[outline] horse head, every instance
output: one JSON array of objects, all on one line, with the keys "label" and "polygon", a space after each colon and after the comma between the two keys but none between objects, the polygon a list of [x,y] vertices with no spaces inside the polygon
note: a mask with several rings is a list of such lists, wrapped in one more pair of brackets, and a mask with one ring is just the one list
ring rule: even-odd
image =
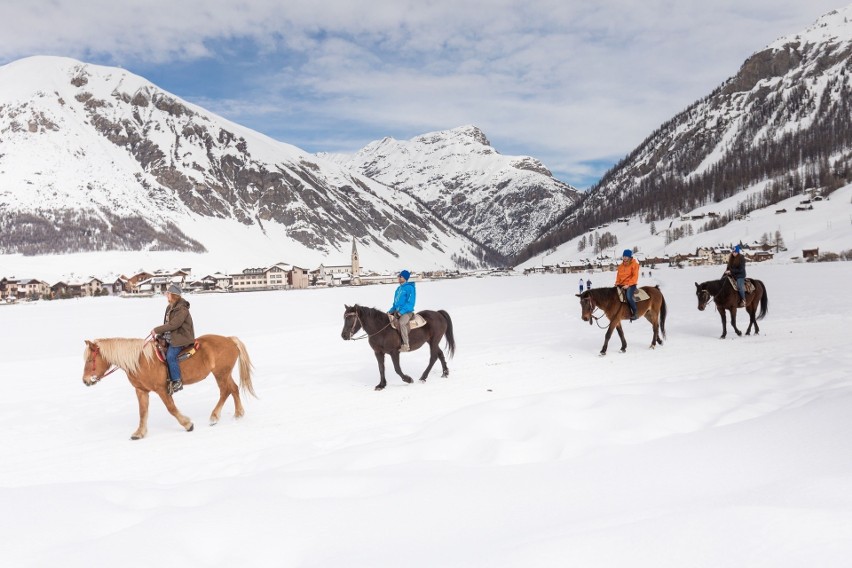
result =
[{"label": "horse head", "polygon": [[86,386],[92,386],[101,380],[106,374],[111,365],[101,354],[100,348],[96,342],[85,340],[86,348],[84,352],[84,371],[82,379]]},{"label": "horse head", "polygon": [[358,305],[350,306],[344,305],[345,309],[344,314],[344,323],[341,335],[344,340],[350,340],[362,327],[358,311]]},{"label": "horse head", "polygon": [[695,283],[696,289],[696,294],[698,301],[698,310],[703,311],[707,305],[713,298],[710,292],[706,287],[706,283],[702,284],[698,284],[697,282]]},{"label": "horse head", "polygon": [[592,315],[596,308],[595,301],[591,294],[591,290],[587,290],[579,294],[575,295],[580,298],[581,310],[581,317],[583,321],[588,321],[591,325],[593,321]]}]

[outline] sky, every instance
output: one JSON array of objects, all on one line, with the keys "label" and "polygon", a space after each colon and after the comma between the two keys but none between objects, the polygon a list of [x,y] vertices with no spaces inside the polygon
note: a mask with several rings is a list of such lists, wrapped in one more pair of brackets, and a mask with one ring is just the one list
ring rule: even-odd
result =
[{"label": "sky", "polygon": [[[435,367],[425,383],[417,381],[429,358],[422,349],[402,356],[402,369],[416,381],[405,385],[388,365],[388,387],[377,393],[377,362],[367,342],[342,340],[344,303],[387,308],[395,286],[187,296],[197,332],[239,336],[254,365],[252,382],[258,398],[243,396],[245,416],[237,422],[229,399],[216,426],[207,423],[219,395],[213,378],[186,387],[174,397],[179,410],[194,422],[187,433],[153,395],[145,439],[129,440],[139,422],[136,394],[121,370],[92,387],[84,387],[84,338],[143,337],[162,317],[166,299],[106,297],[0,306],[4,332],[0,344],[0,374],[6,387],[0,401],[0,543],[4,565],[20,568],[160,567],[513,567],[675,568],[848,566],[852,551],[852,383],[848,328],[852,299],[847,290],[852,262],[805,264],[772,262],[748,268],[768,289],[769,310],[756,335],[720,339],[721,323],[716,310],[698,311],[694,283],[718,278],[720,267],[660,268],[640,284],[659,285],[668,303],[664,344],[651,351],[651,326],[645,319],[624,325],[628,348],[622,355],[615,337],[605,358],[598,356],[605,330],[581,321],[576,275],[538,275],[417,282],[417,309],[445,309],[452,317],[456,350],[445,379]],[[597,287],[613,283],[613,271],[588,275]]]},{"label": "sky", "polygon": [[49,2],[0,1],[0,65],[30,55],[62,55],[92,63],[124,67],[175,94],[234,121],[311,152],[354,152],[368,143],[386,136],[402,139],[468,124],[479,126],[501,154],[536,156],[562,180],[584,189],[646,138],[655,128],[735,74],[745,59],[781,36],[804,30],[825,12],[844,6],[837,0],[604,1],[558,0],[419,1],[401,0],[253,0],[249,2],[138,0],[53,0]]}]

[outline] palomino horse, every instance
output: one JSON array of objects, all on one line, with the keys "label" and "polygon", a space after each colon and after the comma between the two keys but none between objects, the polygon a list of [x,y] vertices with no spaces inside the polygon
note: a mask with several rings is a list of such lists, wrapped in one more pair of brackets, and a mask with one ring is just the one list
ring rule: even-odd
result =
[{"label": "palomino horse", "polygon": [[[117,369],[123,370],[136,391],[139,405],[140,420],[138,428],[131,436],[132,440],[142,439],[147,433],[147,423],[150,392],[155,392],[161,399],[168,410],[188,432],[194,428],[191,420],[179,412],[172,397],[167,390],[167,366],[156,357],[154,342],[141,339],[108,338],[85,341],[83,382],[88,386],[94,385],[106,375]],[[198,348],[194,355],[180,363],[182,382],[186,385],[196,383],[204,379],[212,372],[219,386],[220,398],[210,416],[210,425],[218,423],[222,408],[228,396],[232,396],[235,404],[235,418],[241,418],[244,413],[238,388],[232,377],[232,371],[239,359],[240,385],[243,391],[255,396],[251,379],[252,364],[244,345],[238,337],[226,337],[218,335],[205,335],[197,338]]]},{"label": "palomino horse", "polygon": [[[726,277],[721,280],[706,281],[701,284],[695,283],[699,310],[703,311],[712,299],[715,303],[721,318],[723,330],[720,338],[724,339],[727,334],[727,326],[725,310],[730,312],[731,325],[738,336],[743,335],[736,325],[736,314],[740,298],[737,290],[729,282]],[[757,321],[765,317],[768,311],[768,297],[765,286],[760,280],[752,279],[746,279],[754,284],[754,291],[746,294],[746,302],[745,309],[749,315],[750,321],[745,335],[750,335],[753,325],[756,336],[759,332]],[[760,313],[755,316],[759,305]]]},{"label": "palomino horse", "polygon": [[[344,340],[368,338],[377,360],[380,374],[380,381],[374,390],[382,390],[386,387],[385,370],[385,354],[390,354],[396,373],[407,383],[412,383],[412,378],[402,372],[399,361],[401,340],[398,330],[391,327],[387,313],[373,308],[356,306],[345,306],[343,329],[341,335]],[[436,311],[426,310],[417,313],[428,322],[425,326],[410,330],[409,335],[409,344],[412,352],[428,343],[430,350],[430,361],[419,380],[425,381],[435,362],[439,359],[443,370],[442,377],[447,377],[449,372],[443,352],[439,346],[440,341],[445,335],[449,357],[453,356],[455,349],[452,320],[447,312],[443,310]],[[366,335],[359,337],[352,337],[362,328]]]},{"label": "palomino horse", "polygon": [[[621,319],[630,319],[630,310],[628,304],[621,301],[615,287],[604,287],[591,289],[577,295],[580,299],[583,321],[593,322],[601,317],[593,314],[599,307],[609,321],[604,343],[600,355],[605,355],[613,330],[617,330],[622,346],[620,352],[626,352],[627,344],[621,324]],[[649,300],[636,301],[637,309],[637,318],[643,316],[653,325],[653,336],[650,349],[663,343],[660,337],[660,332],[665,337],[665,324],[667,309],[664,297],[658,286],[644,286],[640,288],[650,295]]]}]

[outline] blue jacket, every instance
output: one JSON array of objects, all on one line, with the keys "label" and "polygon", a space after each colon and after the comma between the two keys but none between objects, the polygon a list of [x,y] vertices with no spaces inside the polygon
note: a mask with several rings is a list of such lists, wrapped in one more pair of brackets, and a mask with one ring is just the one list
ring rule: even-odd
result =
[{"label": "blue jacket", "polygon": [[393,304],[389,311],[390,312],[398,311],[401,315],[404,314],[413,312],[415,304],[416,294],[415,286],[413,282],[406,282],[399,285],[395,292]]}]

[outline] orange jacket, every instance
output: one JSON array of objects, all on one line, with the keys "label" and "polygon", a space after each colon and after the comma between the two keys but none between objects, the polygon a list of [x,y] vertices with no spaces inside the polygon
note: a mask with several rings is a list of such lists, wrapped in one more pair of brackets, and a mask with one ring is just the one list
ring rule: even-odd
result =
[{"label": "orange jacket", "polygon": [[627,264],[623,262],[618,265],[617,274],[615,285],[629,287],[638,283],[639,273],[639,263],[635,258],[631,258]]}]

